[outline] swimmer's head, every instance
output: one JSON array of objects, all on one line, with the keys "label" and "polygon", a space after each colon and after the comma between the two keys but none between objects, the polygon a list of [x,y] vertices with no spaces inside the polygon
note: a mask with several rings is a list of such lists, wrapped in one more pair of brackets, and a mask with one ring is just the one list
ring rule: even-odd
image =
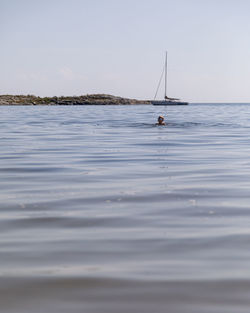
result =
[{"label": "swimmer's head", "polygon": [[161,124],[159,125],[164,124],[164,117],[163,116],[159,116],[158,119],[158,123]]}]

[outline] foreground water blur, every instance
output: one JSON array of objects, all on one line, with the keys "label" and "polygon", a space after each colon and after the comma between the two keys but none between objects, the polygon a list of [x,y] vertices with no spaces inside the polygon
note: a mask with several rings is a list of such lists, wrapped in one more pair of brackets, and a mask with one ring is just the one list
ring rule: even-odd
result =
[{"label": "foreground water blur", "polygon": [[[155,313],[168,312],[174,313],[249,312],[250,300],[250,252],[249,248],[250,232],[249,224],[250,214],[250,105],[236,104],[192,104],[186,107],[124,106],[0,107],[0,130],[1,136],[0,167],[0,309],[5,313],[84,312],[88,313],[137,312]],[[166,115],[167,125],[159,127],[154,124],[159,114]]]}]

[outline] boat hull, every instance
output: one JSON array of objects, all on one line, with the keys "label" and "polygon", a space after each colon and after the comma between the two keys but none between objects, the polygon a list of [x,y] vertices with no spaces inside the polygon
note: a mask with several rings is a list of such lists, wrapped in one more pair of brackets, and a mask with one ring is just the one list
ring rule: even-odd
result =
[{"label": "boat hull", "polygon": [[179,105],[188,105],[188,102],[177,101],[173,101],[165,100],[159,101],[153,100],[155,101],[151,101],[151,104],[155,105],[159,105],[166,106],[166,105],[171,106],[176,105],[174,106]]}]

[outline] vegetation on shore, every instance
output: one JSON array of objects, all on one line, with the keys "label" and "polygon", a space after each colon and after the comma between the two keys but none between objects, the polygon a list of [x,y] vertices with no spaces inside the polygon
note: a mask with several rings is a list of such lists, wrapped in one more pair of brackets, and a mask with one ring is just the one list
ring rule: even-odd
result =
[{"label": "vegetation on shore", "polygon": [[32,95],[0,95],[0,105],[125,105],[146,104],[150,104],[151,102],[147,100],[141,100],[125,98],[110,95],[102,94],[94,94],[90,95],[75,96],[47,97],[40,97]]}]

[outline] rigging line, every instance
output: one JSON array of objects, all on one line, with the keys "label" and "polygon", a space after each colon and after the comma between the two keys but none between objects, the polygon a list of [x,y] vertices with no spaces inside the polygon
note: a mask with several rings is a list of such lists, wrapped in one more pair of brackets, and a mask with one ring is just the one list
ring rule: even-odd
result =
[{"label": "rigging line", "polygon": [[165,64],[164,64],[160,79],[158,84],[157,89],[155,94],[154,99],[155,100],[160,86],[164,72],[165,68]]}]

